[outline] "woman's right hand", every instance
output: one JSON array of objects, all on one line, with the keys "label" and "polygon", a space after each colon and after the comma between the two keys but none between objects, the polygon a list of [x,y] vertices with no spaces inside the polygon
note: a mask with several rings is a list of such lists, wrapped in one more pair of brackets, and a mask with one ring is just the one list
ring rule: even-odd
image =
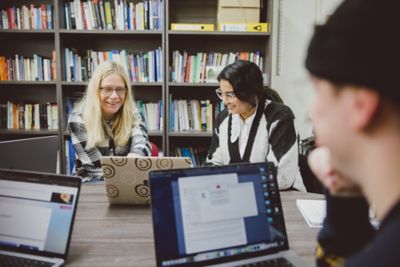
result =
[{"label": "woman's right hand", "polygon": [[324,186],[329,190],[330,194],[335,196],[350,197],[354,197],[362,195],[360,187],[350,180],[344,177],[334,170],[331,160],[329,148],[325,147],[317,147],[312,151],[308,157],[308,162],[311,169]]}]

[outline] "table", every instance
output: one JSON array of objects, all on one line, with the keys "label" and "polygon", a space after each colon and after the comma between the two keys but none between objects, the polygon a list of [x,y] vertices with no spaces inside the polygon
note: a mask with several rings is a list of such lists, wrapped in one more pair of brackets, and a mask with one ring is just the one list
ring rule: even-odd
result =
[{"label": "table", "polygon": [[[84,184],[81,191],[69,253],[67,266],[138,266],[142,267],[155,266],[155,260],[151,214],[149,207],[145,206],[109,206],[103,184]],[[319,230],[315,228],[309,228],[296,206],[295,202],[297,198],[322,199],[323,195],[291,191],[283,191],[281,195],[290,248],[312,265],[314,261],[314,251],[316,244],[316,236]]]}]

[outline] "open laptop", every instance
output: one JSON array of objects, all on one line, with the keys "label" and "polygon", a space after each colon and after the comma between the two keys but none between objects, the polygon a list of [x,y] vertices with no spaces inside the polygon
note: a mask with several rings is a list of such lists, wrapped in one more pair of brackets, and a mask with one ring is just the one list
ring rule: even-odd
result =
[{"label": "open laptop", "polygon": [[31,171],[56,173],[57,167],[57,157],[59,141],[58,136],[48,136],[19,139],[3,141],[0,142],[0,168],[9,169],[26,170]]},{"label": "open laptop", "polygon": [[[45,173],[18,171],[0,169],[0,266],[36,266],[34,261],[42,261],[48,263],[40,266],[60,266],[65,262],[68,251],[79,195],[81,182],[81,178]],[[16,260],[20,265],[16,264]]]},{"label": "open laptop", "polygon": [[288,241],[276,176],[276,169],[272,163],[247,163],[245,164],[150,172],[151,205],[157,266],[246,266],[252,263],[268,261],[274,264],[261,266],[307,266],[295,253],[289,250]]},{"label": "open laptop", "polygon": [[148,173],[152,170],[157,170],[179,168],[189,168],[193,166],[190,157],[134,157],[112,156],[101,157],[101,162],[108,200],[110,204],[150,204],[150,192],[148,182]]}]

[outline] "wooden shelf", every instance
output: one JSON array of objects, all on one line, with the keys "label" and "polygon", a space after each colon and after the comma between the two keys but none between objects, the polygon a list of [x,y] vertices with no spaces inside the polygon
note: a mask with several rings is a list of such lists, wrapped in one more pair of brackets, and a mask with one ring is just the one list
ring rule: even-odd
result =
[{"label": "wooden shelf", "polygon": [[53,30],[22,30],[4,29],[0,29],[0,34],[9,34],[7,33],[14,34],[36,34],[40,35],[53,34],[57,31]]},{"label": "wooden shelf", "polygon": [[[132,86],[141,86],[145,87],[146,86],[162,86],[162,82],[132,82]],[[61,84],[63,86],[87,86],[88,84],[88,82],[76,82],[74,81],[70,82],[66,81],[62,81]]]},{"label": "wooden shelf", "polygon": [[56,81],[15,81],[12,80],[8,81],[0,81],[0,85],[4,84],[5,85],[56,85]]},{"label": "wooden shelf", "polygon": [[170,82],[167,84],[171,87],[218,87],[219,85],[219,83],[182,83],[174,82]]},{"label": "wooden shelf", "polygon": [[230,31],[177,31],[169,30],[167,33],[170,35],[195,35],[214,36],[260,36],[262,37],[269,36],[272,34],[269,32],[240,32],[234,31],[236,32]]},{"label": "wooden shelf", "polygon": [[170,132],[169,135],[171,137],[210,137],[212,136],[212,132],[208,132],[190,131],[182,131],[180,132]]},{"label": "wooden shelf", "polygon": [[58,130],[45,130],[47,129],[33,130],[15,129],[0,129],[0,135],[58,135]]},{"label": "wooden shelf", "polygon": [[61,35],[82,35],[80,34],[88,35],[92,34],[101,35],[162,35],[162,31],[158,30],[72,30],[60,29],[59,31]]}]

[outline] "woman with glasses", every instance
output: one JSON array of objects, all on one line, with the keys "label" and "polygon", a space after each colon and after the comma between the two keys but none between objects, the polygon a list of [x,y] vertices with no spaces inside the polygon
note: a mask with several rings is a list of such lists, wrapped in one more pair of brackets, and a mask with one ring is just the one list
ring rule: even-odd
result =
[{"label": "woman with glasses", "polygon": [[68,127],[75,150],[77,158],[75,165],[75,174],[83,177],[83,181],[101,180],[103,177],[100,161],[101,156],[117,155],[119,156],[134,155],[147,156],[151,154],[151,149],[147,134],[147,130],[141,119],[140,113],[135,107],[129,78],[123,66],[115,62],[106,61],[98,66],[94,72],[89,82],[85,95],[69,118]]},{"label": "woman with glasses", "polygon": [[294,121],[294,116],[290,108],[279,102],[280,98],[271,88],[264,89],[262,73],[258,66],[253,62],[239,60],[225,67],[217,77],[221,87],[216,90],[217,95],[227,107],[217,116],[211,144],[205,164],[218,165],[225,165],[233,163],[272,161],[278,168],[278,183],[279,189],[288,189],[292,188],[302,191],[306,191],[298,167],[298,149]]}]

